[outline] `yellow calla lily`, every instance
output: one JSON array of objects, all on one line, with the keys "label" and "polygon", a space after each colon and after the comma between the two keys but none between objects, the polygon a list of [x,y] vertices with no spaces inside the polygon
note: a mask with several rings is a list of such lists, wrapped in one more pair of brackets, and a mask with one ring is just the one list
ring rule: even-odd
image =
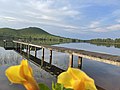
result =
[{"label": "yellow calla lily", "polygon": [[33,72],[31,67],[29,65],[27,61],[28,60],[22,60],[20,65],[12,66],[7,69],[5,73],[8,78],[11,82],[12,83],[14,83],[23,84],[27,90],[40,90],[37,83],[34,78],[33,76]]},{"label": "yellow calla lily", "polygon": [[64,87],[69,88],[76,90],[97,90],[97,89],[94,83],[94,80],[91,78],[86,74],[82,71],[81,70],[69,67],[67,71],[62,73],[58,76],[58,81],[57,82],[64,85]]}]

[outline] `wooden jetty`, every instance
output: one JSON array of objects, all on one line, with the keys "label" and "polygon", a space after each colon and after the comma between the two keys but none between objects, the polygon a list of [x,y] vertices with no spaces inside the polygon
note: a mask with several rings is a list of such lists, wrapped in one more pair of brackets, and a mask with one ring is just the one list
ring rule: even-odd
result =
[{"label": "wooden jetty", "polygon": [[[82,69],[80,68],[82,68],[82,64],[83,58],[86,58],[91,60],[95,60],[97,61],[106,63],[118,66],[120,66],[120,56],[107,54],[100,53],[88,51],[75,49],[68,48],[55,46],[41,45],[37,45],[29,43],[18,41],[12,41],[13,44],[12,49],[13,49],[22,55],[26,56],[29,60],[30,59],[41,66],[43,69],[49,72],[50,72],[55,75],[59,75],[60,73],[64,71],[64,70],[61,69],[53,65],[52,64],[52,58],[53,54],[52,56],[53,52],[52,54],[53,51],[66,53],[69,54],[69,66],[72,67],[73,67],[73,63],[74,57],[73,59],[74,54],[76,56],[78,56],[78,68]],[[44,60],[45,58],[44,52],[46,48],[47,49],[50,51],[49,59],[49,63]],[[37,50],[40,49],[42,50],[42,59],[37,58]],[[34,56],[30,55],[31,47],[35,48],[34,49],[34,53],[35,52]],[[8,45],[6,45],[7,41],[4,41],[5,48],[10,48],[6,46]],[[23,49],[26,49],[26,52],[23,51]],[[104,90],[100,88],[99,88],[99,90]]]},{"label": "wooden jetty", "polygon": [[[75,49],[68,48],[55,46],[41,45],[37,45],[29,43],[22,42],[18,41],[13,41],[14,45],[13,43],[13,50],[14,48],[19,50],[22,51],[22,48],[26,48],[27,50],[28,55],[30,52],[30,47],[34,47],[35,48],[35,59],[37,56],[37,51],[36,49],[38,48],[42,49],[42,63],[44,60],[44,49],[46,49],[50,50],[50,63],[52,63],[52,51],[67,53],[68,53],[70,58],[69,60],[70,60],[69,64],[72,68],[73,64],[73,55],[78,56],[78,65],[80,69],[82,66],[82,58],[86,58],[92,60],[94,60],[110,64],[118,66],[120,66],[120,56],[107,54],[100,53],[88,51]],[[7,46],[6,47],[7,49]]]}]

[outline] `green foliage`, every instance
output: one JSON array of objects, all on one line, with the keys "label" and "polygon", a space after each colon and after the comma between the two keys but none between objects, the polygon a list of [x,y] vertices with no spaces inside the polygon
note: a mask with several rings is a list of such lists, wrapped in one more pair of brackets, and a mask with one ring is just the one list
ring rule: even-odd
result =
[{"label": "green foliage", "polygon": [[51,90],[47,87],[49,86],[44,85],[46,84],[40,83],[38,84],[40,88],[40,90]]},{"label": "green foliage", "polygon": [[57,83],[55,85],[52,81],[52,90],[72,90],[74,89],[66,88],[61,84]]},{"label": "green foliage", "polygon": [[87,40],[87,42],[96,43],[111,43],[109,44],[114,43],[120,43],[120,38],[113,39],[109,38],[104,39],[99,38],[95,39]]},{"label": "green foliage", "polygon": [[[66,88],[61,84],[57,83],[55,85],[53,81],[52,84],[52,90],[72,90],[74,89]],[[40,90],[51,90],[47,87],[49,86],[44,85],[46,84],[40,83],[38,84],[40,88]]]}]

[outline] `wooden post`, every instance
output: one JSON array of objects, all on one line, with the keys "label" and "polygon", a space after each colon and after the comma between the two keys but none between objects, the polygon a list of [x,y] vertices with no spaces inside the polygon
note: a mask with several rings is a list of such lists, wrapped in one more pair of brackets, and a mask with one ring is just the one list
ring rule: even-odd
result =
[{"label": "wooden post", "polygon": [[26,45],[26,53],[28,53],[28,45]]},{"label": "wooden post", "polygon": [[28,44],[28,50],[30,55],[30,46]]},{"label": "wooden post", "polygon": [[28,44],[28,60],[30,57],[30,46]]},{"label": "wooden post", "polygon": [[7,46],[6,41],[7,40],[2,40],[4,41],[4,48],[6,48],[6,44]]},{"label": "wooden post", "polygon": [[35,59],[37,56],[37,48],[35,46]]},{"label": "wooden post", "polygon": [[52,50],[50,50],[50,59],[49,63],[52,64]]},{"label": "wooden post", "polygon": [[78,68],[81,69],[82,69],[82,57],[78,56]]},{"label": "wooden post", "polygon": [[20,53],[22,53],[22,44],[20,44]]},{"label": "wooden post", "polygon": [[18,44],[19,46],[19,53],[20,51],[20,43]]},{"label": "wooden post", "polygon": [[44,48],[42,48],[42,57],[41,66],[45,65],[44,64]]},{"label": "wooden post", "polygon": [[68,56],[70,57],[69,60],[69,67],[73,67],[73,55],[71,54]]},{"label": "wooden post", "polygon": [[16,43],[16,49],[18,52],[18,43]]},{"label": "wooden post", "polygon": [[15,45],[13,41],[12,42],[14,50],[15,49]]}]

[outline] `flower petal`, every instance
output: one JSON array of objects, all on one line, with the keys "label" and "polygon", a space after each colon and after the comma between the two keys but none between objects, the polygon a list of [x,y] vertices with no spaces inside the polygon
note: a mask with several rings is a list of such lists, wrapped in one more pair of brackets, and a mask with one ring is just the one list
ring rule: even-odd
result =
[{"label": "flower petal", "polygon": [[76,90],[88,90],[86,89],[85,88],[85,82],[84,84],[83,80],[75,80],[73,85],[73,89]]},{"label": "flower petal", "polygon": [[69,67],[67,71],[62,73],[58,76],[58,83],[59,83],[64,85],[64,87],[69,88],[71,88],[75,90],[97,90],[95,84],[94,85],[94,80],[91,78],[85,73],[79,69]]},{"label": "flower petal", "polygon": [[96,86],[95,86],[94,82],[85,82],[85,90],[97,90]]},{"label": "flower petal", "polygon": [[22,66],[18,65],[15,65],[17,66],[12,66],[7,69],[5,73],[9,80],[13,83],[17,83],[22,84],[22,82],[26,81],[22,76],[21,78],[20,72],[19,74],[20,68]]},{"label": "flower petal", "polygon": [[21,63],[20,71],[20,75],[26,79],[27,81],[27,77],[33,77],[33,73],[32,68],[28,65],[28,61],[26,60],[22,60]]},{"label": "flower petal", "polygon": [[82,71],[80,69],[74,68],[69,67],[67,71],[72,77],[74,80],[80,80],[86,78],[84,77],[88,78],[88,76]]},{"label": "flower petal", "polygon": [[57,82],[64,85],[64,87],[68,88],[72,88],[73,79],[72,79],[71,75],[66,72],[61,73],[58,77],[58,81]]}]

